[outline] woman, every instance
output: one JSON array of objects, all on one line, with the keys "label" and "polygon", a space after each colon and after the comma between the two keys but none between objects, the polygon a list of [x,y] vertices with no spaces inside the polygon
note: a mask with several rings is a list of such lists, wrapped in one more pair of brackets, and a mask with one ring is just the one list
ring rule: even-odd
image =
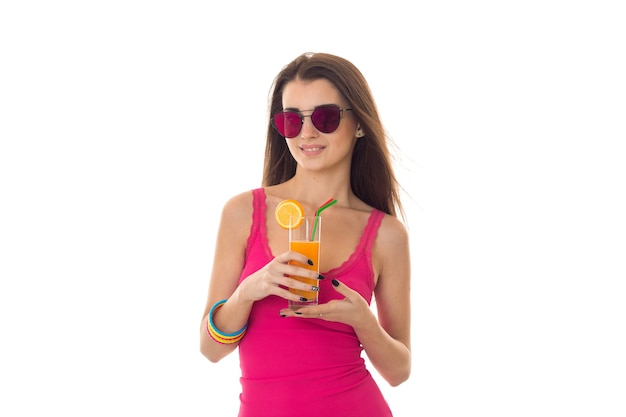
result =
[{"label": "woman", "polygon": [[[273,81],[262,187],[231,197],[222,211],[207,302],[201,325],[200,349],[211,362],[217,362],[238,347],[241,369],[240,417],[278,416],[392,416],[391,410],[361,357],[363,349],[378,373],[392,386],[397,386],[409,378],[411,367],[410,338],[410,260],[407,230],[396,214],[402,214],[398,185],[392,168],[384,130],[368,84],[358,69],[346,59],[328,54],[302,54],[284,68]],[[323,232],[319,270],[322,275],[288,263],[309,261],[304,255],[289,251],[287,234],[274,219],[274,210],[282,200],[291,199],[299,201],[307,214],[311,214],[331,197],[338,202],[323,212]],[[288,300],[296,301],[301,297],[288,289],[319,290],[319,304],[294,310],[288,308]],[[320,278],[320,286],[313,286],[292,279],[289,275]],[[376,314],[369,306],[375,296]]]}]

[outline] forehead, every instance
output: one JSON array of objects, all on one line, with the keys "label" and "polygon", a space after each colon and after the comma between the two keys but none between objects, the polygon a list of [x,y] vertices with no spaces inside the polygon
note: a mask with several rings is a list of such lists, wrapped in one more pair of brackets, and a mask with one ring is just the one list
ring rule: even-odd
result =
[{"label": "forehead", "polygon": [[283,108],[289,108],[303,110],[310,109],[323,104],[336,104],[340,106],[345,106],[344,101],[336,87],[329,81],[325,79],[319,79],[311,81],[305,81],[297,79],[286,84],[283,90],[282,99]]}]

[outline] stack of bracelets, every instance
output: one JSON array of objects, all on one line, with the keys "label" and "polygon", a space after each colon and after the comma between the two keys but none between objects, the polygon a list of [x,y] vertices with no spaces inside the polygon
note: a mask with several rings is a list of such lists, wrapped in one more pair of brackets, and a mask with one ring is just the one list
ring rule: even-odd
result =
[{"label": "stack of bracelets", "polygon": [[227,300],[226,299],[219,301],[213,305],[209,313],[207,321],[207,331],[210,336],[217,342],[223,344],[231,344],[239,342],[245,334],[247,327],[247,323],[243,328],[236,332],[232,333],[225,333],[219,330],[215,325],[213,319],[214,313],[225,304]]}]

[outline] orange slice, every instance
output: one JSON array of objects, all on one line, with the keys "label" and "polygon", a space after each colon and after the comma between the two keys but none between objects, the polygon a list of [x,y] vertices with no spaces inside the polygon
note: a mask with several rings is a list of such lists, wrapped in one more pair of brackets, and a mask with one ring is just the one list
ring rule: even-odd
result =
[{"label": "orange slice", "polygon": [[[292,216],[297,216],[301,217],[304,216],[304,210],[302,206],[297,200],[287,199],[280,202],[277,206],[275,212],[275,218],[280,227],[285,229],[289,229]],[[295,229],[300,226],[303,220],[299,218],[299,221],[295,224],[291,226]]]}]

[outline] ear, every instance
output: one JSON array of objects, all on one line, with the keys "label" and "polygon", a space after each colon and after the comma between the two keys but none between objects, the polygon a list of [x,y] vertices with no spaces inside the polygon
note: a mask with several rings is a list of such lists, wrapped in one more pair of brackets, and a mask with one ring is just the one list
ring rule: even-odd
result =
[{"label": "ear", "polygon": [[362,138],[364,135],[364,133],[360,125],[361,124],[357,124],[357,128],[356,135],[357,138]]}]

